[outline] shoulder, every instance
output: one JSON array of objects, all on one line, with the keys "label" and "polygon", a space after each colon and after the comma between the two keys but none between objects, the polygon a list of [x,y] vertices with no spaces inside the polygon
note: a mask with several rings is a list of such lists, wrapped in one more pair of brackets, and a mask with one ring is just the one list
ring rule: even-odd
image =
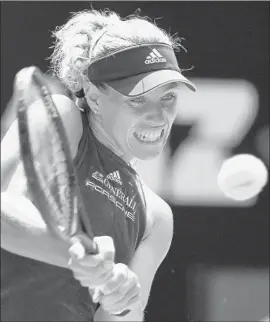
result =
[{"label": "shoulder", "polygon": [[168,235],[168,237],[173,235],[173,214],[171,208],[168,203],[159,196],[152,190],[142,181],[142,184],[145,196],[147,212],[146,213],[146,227],[143,239],[147,238],[155,230],[157,230],[163,227],[163,233]]},{"label": "shoulder", "polygon": [[70,117],[71,115],[74,119],[73,122],[78,122],[80,118],[80,111],[78,107],[76,106],[75,102],[68,97],[64,95],[60,94],[53,94],[52,97],[56,105],[58,110],[62,117],[68,116]]},{"label": "shoulder", "polygon": [[75,103],[71,99],[66,96],[62,95],[52,95],[53,99],[57,107],[63,121],[67,134],[68,138],[72,151],[73,157],[75,157],[77,152],[78,147],[83,131],[83,126],[81,117],[81,113],[79,109]]},{"label": "shoulder", "polygon": [[71,131],[72,130],[74,135],[75,134],[79,132],[80,134],[82,130],[82,126],[81,113],[79,109],[75,103],[71,99],[64,95],[54,94],[56,95],[52,95],[53,100],[55,103],[62,119],[67,130]]}]

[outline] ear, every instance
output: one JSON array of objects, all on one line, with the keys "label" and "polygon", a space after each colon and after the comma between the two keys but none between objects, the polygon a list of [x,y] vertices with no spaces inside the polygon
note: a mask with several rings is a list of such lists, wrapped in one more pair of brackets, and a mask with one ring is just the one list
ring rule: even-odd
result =
[{"label": "ear", "polygon": [[88,104],[90,108],[95,114],[99,113],[100,108],[99,103],[99,99],[101,95],[101,93],[100,91],[95,85],[91,84],[90,85],[88,84],[87,88],[84,88],[85,93],[85,97]]}]

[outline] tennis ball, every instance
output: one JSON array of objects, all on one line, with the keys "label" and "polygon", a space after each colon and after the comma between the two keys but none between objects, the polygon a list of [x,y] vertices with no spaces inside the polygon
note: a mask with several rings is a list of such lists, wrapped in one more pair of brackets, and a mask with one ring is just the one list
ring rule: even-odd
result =
[{"label": "tennis ball", "polygon": [[252,155],[248,154],[240,154],[232,157],[224,161],[222,165],[217,179],[219,187],[224,194],[228,197],[238,201],[242,201],[247,200],[254,197],[260,193],[266,184],[268,180],[268,171],[266,167],[262,161],[256,157]]}]

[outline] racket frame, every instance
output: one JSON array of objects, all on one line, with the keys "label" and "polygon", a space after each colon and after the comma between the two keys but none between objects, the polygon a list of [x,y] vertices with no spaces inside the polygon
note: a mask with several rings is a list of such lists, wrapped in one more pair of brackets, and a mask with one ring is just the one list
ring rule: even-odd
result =
[{"label": "racket frame", "polygon": [[[21,157],[27,180],[30,192],[34,200],[36,205],[49,229],[59,238],[65,241],[70,242],[78,233],[79,217],[87,229],[88,236],[93,240],[94,236],[89,222],[90,220],[85,210],[79,188],[73,162],[71,151],[63,122],[55,104],[48,86],[44,79],[42,72],[36,67],[28,67],[26,71],[23,69],[16,78],[14,87],[17,98],[17,111],[19,138]],[[50,206],[47,201],[47,196],[40,182],[34,162],[35,157],[32,148],[30,136],[30,128],[28,116],[28,111],[29,107],[27,103],[27,98],[29,86],[33,86],[38,90],[40,98],[45,108],[50,121],[60,139],[61,148],[65,156],[64,162],[69,176],[68,184],[68,188],[71,193],[71,198],[66,202],[70,202],[69,209],[73,209],[71,223],[68,227],[64,235],[55,224],[55,221],[50,218],[52,217]],[[86,253],[97,254],[97,247],[93,241],[92,248],[89,244],[89,248]],[[80,218],[78,211],[78,200],[80,203]]]}]

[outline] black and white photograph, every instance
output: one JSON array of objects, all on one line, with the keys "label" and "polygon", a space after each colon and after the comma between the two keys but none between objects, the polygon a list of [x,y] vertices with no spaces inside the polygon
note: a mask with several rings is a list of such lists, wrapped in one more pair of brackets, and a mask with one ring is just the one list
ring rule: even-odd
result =
[{"label": "black and white photograph", "polygon": [[1,5],[1,290],[1,322],[25,321],[144,322],[269,322],[269,42],[269,1],[14,1],[2,0]]}]

